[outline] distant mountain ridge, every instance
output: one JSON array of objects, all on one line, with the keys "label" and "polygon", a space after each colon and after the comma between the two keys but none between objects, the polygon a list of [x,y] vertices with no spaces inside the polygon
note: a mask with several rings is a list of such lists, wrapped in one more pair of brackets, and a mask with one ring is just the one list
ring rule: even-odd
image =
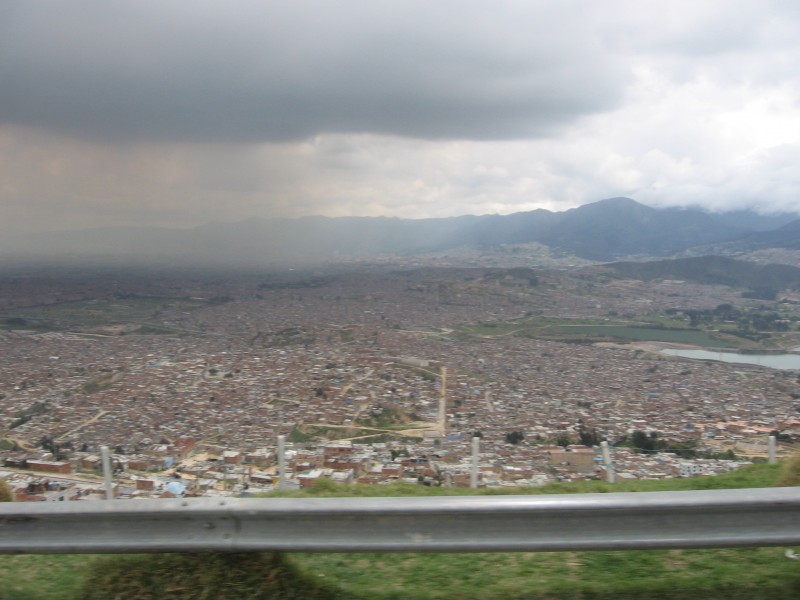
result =
[{"label": "distant mountain ridge", "polygon": [[725,223],[714,215],[696,210],[674,209],[657,209],[646,206],[627,198],[612,198],[566,211],[558,224],[545,234],[541,242],[553,247],[570,251],[583,258],[601,261],[613,260],[619,257],[640,254],[663,256],[672,254],[688,247],[728,239],[741,234],[741,230]]},{"label": "distant mountain ridge", "polygon": [[740,241],[741,245],[750,249],[771,248],[777,248],[800,249],[800,219],[791,222],[777,229],[770,231],[753,233]]},{"label": "distant mountain ridge", "polygon": [[610,198],[561,212],[541,209],[507,215],[466,216],[415,220],[385,217],[306,217],[295,219],[256,219],[235,223],[213,223],[186,230],[158,228],[111,228],[21,235],[7,232],[0,238],[0,256],[82,256],[136,257],[152,260],[217,264],[232,263],[256,264],[282,262],[314,262],[393,255],[411,256],[423,253],[534,242],[586,259],[604,262],[632,256],[670,256],[692,247],[713,244],[742,244],[752,247],[771,247],[800,248],[800,218],[796,215],[762,215],[749,211],[721,214],[708,213],[699,209],[653,208],[627,198]]}]

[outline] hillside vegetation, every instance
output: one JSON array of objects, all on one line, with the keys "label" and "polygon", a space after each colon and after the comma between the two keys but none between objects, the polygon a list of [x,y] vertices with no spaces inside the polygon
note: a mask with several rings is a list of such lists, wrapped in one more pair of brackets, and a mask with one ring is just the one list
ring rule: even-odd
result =
[{"label": "hillside vegetation", "polygon": [[773,264],[761,265],[719,256],[704,256],[700,257],[642,262],[619,262],[606,265],[602,268],[611,270],[615,275],[621,278],[642,280],[667,279],[684,280],[702,284],[721,285],[758,291],[763,290],[771,290],[776,291],[800,288],[800,269],[786,265]]}]

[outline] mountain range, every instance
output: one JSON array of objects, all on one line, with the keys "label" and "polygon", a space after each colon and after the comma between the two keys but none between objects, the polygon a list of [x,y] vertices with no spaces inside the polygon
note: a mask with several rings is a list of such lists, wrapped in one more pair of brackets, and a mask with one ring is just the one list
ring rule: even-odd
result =
[{"label": "mountain range", "polygon": [[606,262],[633,256],[668,257],[702,245],[722,245],[734,252],[776,247],[800,249],[800,214],[761,215],[750,210],[718,214],[696,209],[649,207],[628,198],[610,198],[558,213],[542,209],[505,215],[466,216],[435,219],[406,219],[382,217],[306,217],[295,219],[255,219],[234,223],[211,223],[191,229],[131,228],[124,227],[23,234],[6,230],[0,237],[0,257],[80,257],[85,256],[215,264],[266,264],[284,262],[316,262],[395,255],[406,256],[464,248],[480,248],[536,242],[562,252],[593,261]]}]

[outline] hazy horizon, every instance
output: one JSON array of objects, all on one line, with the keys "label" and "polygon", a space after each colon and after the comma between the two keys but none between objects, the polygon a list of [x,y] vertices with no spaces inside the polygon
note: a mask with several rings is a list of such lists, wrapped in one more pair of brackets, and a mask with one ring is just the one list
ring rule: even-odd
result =
[{"label": "hazy horizon", "polygon": [[[771,244],[778,247],[793,247],[794,242],[785,238],[800,221],[799,214],[761,215],[746,210],[715,214],[698,209],[652,208],[628,198],[611,198],[559,212],[540,210],[502,215],[464,216],[449,218],[407,219],[392,217],[314,217],[249,220],[211,223],[184,229],[162,227],[120,226],[41,232],[5,231],[0,238],[0,259],[7,262],[19,259],[55,260],[78,264],[82,258],[91,263],[125,264],[220,265],[320,264],[428,255],[453,251],[464,260],[469,253],[515,252],[515,259],[550,262],[557,256],[600,262],[639,256],[664,257],[687,251],[695,252],[709,244],[741,244],[727,249],[734,252]],[[528,245],[524,253],[511,249],[518,244]],[[749,239],[758,234],[768,238]]]},{"label": "hazy horizon", "polygon": [[[555,214],[563,213],[608,199],[608,198],[587,201],[575,207],[554,210],[539,208],[501,213],[496,212],[479,214],[473,213],[456,214],[440,217],[411,216],[407,217],[391,215],[348,215],[330,216],[322,214],[311,214],[296,216],[269,216],[265,217],[253,216],[237,219],[214,219],[191,225],[146,225],[126,224],[60,228],[55,225],[49,229],[18,229],[13,232],[24,235],[29,234],[65,233],[98,230],[135,230],[158,229],[177,231],[191,231],[217,225],[221,226],[274,221],[300,221],[310,219],[342,220],[377,219],[412,221],[437,221],[467,217],[475,217],[510,216],[542,210]],[[711,209],[701,206],[654,206],[643,203],[631,198],[625,198],[649,208],[662,209],[672,209],[690,211],[699,211],[712,215],[721,215],[741,213],[752,213],[764,217],[795,216],[800,217],[800,204],[794,209],[788,208],[784,210],[761,210],[757,207],[745,209],[737,208],[726,209],[722,208]],[[13,231],[0,225],[0,231],[11,233]]]}]

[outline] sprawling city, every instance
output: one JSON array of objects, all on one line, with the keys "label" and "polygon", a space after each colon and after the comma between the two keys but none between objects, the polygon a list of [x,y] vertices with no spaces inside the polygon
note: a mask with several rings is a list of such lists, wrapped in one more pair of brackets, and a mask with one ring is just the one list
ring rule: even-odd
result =
[{"label": "sprawling city", "polygon": [[[132,270],[63,273],[44,279],[20,271],[3,277],[0,367],[4,476],[19,500],[70,500],[103,496],[101,447],[110,448],[117,498],[148,498],[181,495],[245,495],[310,485],[322,477],[341,483],[383,484],[400,480],[430,486],[470,486],[472,437],[479,437],[479,486],[533,487],[550,482],[608,478],[599,447],[601,440],[611,444],[616,479],[655,479],[720,473],[766,458],[769,435],[780,437],[780,452],[788,451],[800,428],[800,363],[792,369],[676,357],[663,352],[690,345],[662,340],[699,334],[687,315],[708,311],[759,311],[766,302],[746,299],[734,288],[670,280],[648,283],[612,278],[594,269],[422,267],[398,258],[393,264],[265,273],[145,274]],[[798,298],[790,295],[768,304],[782,310],[781,344],[797,343]],[[279,435],[286,441],[286,468],[280,481],[277,451]],[[730,336],[717,338],[716,346],[729,347]]]}]

